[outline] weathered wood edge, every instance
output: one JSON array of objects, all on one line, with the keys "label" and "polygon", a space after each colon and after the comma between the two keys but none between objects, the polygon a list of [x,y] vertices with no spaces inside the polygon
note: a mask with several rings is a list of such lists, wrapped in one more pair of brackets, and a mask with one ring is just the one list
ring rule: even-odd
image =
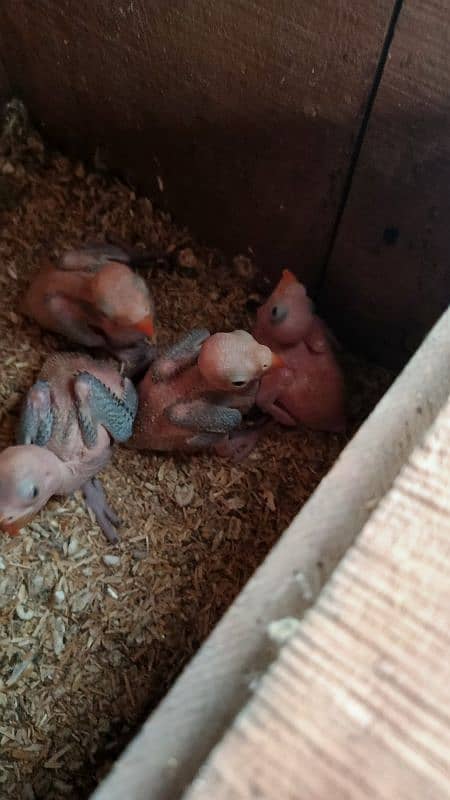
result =
[{"label": "weathered wood edge", "polygon": [[92,796],[93,800],[176,800],[192,780],[200,766],[248,697],[252,677],[263,669],[275,655],[266,634],[268,623],[281,617],[300,616],[314,601],[325,582],[392,483],[406,459],[431,424],[450,393],[450,312],[446,312],[431,331],[418,351],[343,452],[333,468],[295,519],[166,696],[118,761],[109,775]]},{"label": "weathered wood edge", "polygon": [[267,632],[280,647],[279,656],[256,684],[253,698],[245,705],[205,763],[183,800],[277,800],[345,798],[349,800],[424,800],[441,800],[450,797],[450,755],[448,740],[450,693],[450,640],[448,633],[450,598],[450,494],[450,400],[421,444],[415,448],[393,485],[337,567],[315,604],[300,621],[293,617],[272,622]]}]

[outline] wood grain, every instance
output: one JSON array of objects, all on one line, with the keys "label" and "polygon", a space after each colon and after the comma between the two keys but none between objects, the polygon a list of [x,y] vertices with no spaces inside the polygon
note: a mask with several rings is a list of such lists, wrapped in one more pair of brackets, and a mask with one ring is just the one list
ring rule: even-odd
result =
[{"label": "wood grain", "polygon": [[2,103],[8,98],[10,90],[9,82],[3,62],[0,57],[0,103]]},{"label": "wood grain", "polygon": [[440,800],[450,796],[450,643],[449,628],[450,584],[448,578],[450,560],[450,401],[421,447],[415,450],[409,461],[320,596],[257,689],[254,699],[245,707],[196,780],[184,800],[286,800],[343,798],[347,800]]},{"label": "wood grain", "polygon": [[450,229],[448,224],[450,205],[450,64],[448,56],[450,41],[450,0],[404,0],[387,62],[371,116],[348,202],[328,269],[320,305],[342,337],[372,356],[392,365],[402,364],[418,345],[426,332],[450,302]]},{"label": "wood grain", "polygon": [[313,287],[329,243],[353,147],[395,0],[322,0],[321,4],[294,0],[230,0],[225,4],[206,0],[134,0],[130,2],[50,0],[2,0],[1,50],[12,82],[50,138],[66,148],[92,156],[97,147],[104,161],[130,176],[204,240],[234,253],[252,248],[260,265],[277,273],[281,266],[292,267]]}]

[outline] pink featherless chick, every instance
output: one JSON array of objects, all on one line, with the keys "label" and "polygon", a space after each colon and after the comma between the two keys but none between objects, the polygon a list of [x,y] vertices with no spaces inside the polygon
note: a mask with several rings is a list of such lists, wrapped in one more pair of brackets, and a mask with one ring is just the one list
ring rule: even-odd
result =
[{"label": "pink featherless chick", "polygon": [[270,415],[279,423],[286,426],[294,426],[300,423],[311,429],[338,432],[344,431],[346,424],[346,396],[344,378],[335,356],[332,344],[333,339],[324,322],[314,314],[313,307],[304,287],[290,271],[284,270],[281,279],[270,297],[258,310],[253,335],[260,342],[266,345],[283,358],[287,367],[267,376],[263,377],[256,401],[259,408]]},{"label": "pink featherless chick", "polygon": [[108,505],[100,482],[94,476],[110,461],[112,441],[124,442],[130,437],[137,408],[137,394],[129,378],[122,378],[117,369],[109,363],[96,361],[85,355],[55,354],[46,361],[36,382],[27,394],[21,414],[16,446],[9,447],[0,453],[0,529],[12,535],[17,534],[47,502],[52,495],[68,495],[81,487],[88,505],[93,511],[102,530],[111,542],[116,542],[118,538],[115,527],[120,522]]},{"label": "pink featherless chick", "polygon": [[66,252],[56,264],[46,263],[31,282],[23,301],[23,311],[43,328],[65,336],[69,341],[91,348],[103,348],[129,366],[129,374],[145,369],[153,358],[154,350],[146,339],[154,335],[155,312],[153,300],[145,281],[130,268],[157,259],[158,254],[146,253],[129,253],[122,247],[106,243],[93,243]]},{"label": "pink featherless chick", "polygon": [[138,388],[139,408],[133,435],[128,444],[137,449],[150,449],[160,451],[195,451],[213,448],[216,453],[240,460],[248,454],[256,442],[258,432],[242,429],[243,417],[254,405],[261,378],[282,366],[284,362],[266,346],[259,344],[246,330],[210,335],[206,329],[192,331],[155,360]]}]

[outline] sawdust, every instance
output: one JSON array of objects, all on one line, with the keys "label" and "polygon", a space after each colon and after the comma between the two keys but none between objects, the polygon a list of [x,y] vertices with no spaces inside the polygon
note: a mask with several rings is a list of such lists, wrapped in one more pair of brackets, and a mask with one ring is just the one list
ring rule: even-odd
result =
[{"label": "sawdust", "polygon": [[[0,798],[85,798],[147,713],[157,702],[335,460],[345,441],[344,437],[303,431],[275,431],[266,438],[246,463],[238,466],[204,455],[188,458],[133,453],[119,448],[103,476],[107,494],[124,520],[119,547],[110,548],[89,516],[79,496],[52,501],[20,537],[0,539]],[[155,245],[166,250],[187,242],[189,246],[178,259],[182,269],[170,273],[161,269],[146,272],[155,295],[162,341],[196,325],[216,330],[250,326],[251,317],[246,309],[251,264],[241,257],[228,267],[217,254],[199,247],[164,214],[155,212],[149,199],[137,196],[131,188],[104,174],[93,173],[46,149],[34,133],[24,144],[5,149],[0,159],[0,350],[2,367],[0,389],[1,447],[12,443],[18,404],[48,352],[68,346],[20,316],[20,296],[43,256],[56,257],[66,246],[110,233],[132,244]],[[387,387],[392,375],[347,357],[354,430]]]}]

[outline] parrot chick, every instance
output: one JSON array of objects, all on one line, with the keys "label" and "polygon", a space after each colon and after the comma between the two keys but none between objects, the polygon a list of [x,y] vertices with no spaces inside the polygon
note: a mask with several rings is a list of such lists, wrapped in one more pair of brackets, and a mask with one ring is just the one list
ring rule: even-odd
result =
[{"label": "parrot chick", "polygon": [[195,451],[211,448],[221,455],[229,455],[241,459],[250,451],[256,442],[257,431],[240,430],[244,416],[254,405],[261,377],[282,366],[284,362],[265,345],[258,344],[247,331],[238,331],[210,335],[207,330],[200,329],[192,331],[155,360],[138,388],[139,408],[133,435],[128,445],[137,449],[148,449],[160,451]]},{"label": "parrot chick", "polygon": [[316,316],[304,287],[289,270],[284,270],[281,279],[270,297],[258,310],[253,334],[256,340],[268,346],[285,360],[286,368],[263,377],[256,401],[259,408],[270,415],[279,423],[286,426],[294,426],[300,423],[311,429],[338,432],[344,431],[346,424],[346,398],[344,378],[335,356],[332,345],[333,337],[322,320]]},{"label": "parrot chick", "polygon": [[146,368],[154,356],[154,350],[148,342],[147,337],[153,337],[155,314],[153,301],[146,284],[129,266],[150,260],[151,254],[130,255],[123,248],[110,244],[99,243],[66,252],[56,265],[48,263],[38,273],[30,285],[24,299],[23,308],[25,314],[36,321],[43,328],[62,335],[72,342],[88,347],[103,348],[128,365],[130,375]]},{"label": "parrot chick", "polygon": [[119,521],[107,504],[100,482],[93,477],[110,461],[112,441],[124,442],[130,437],[137,408],[137,394],[130,380],[122,377],[114,366],[105,362],[97,362],[85,355],[55,354],[46,361],[36,382],[28,392],[21,413],[16,446],[7,447],[0,455],[0,529],[14,536],[33,518],[53,494],[68,495],[81,487],[88,505],[93,511],[102,530],[111,542],[118,542],[116,527]]}]

